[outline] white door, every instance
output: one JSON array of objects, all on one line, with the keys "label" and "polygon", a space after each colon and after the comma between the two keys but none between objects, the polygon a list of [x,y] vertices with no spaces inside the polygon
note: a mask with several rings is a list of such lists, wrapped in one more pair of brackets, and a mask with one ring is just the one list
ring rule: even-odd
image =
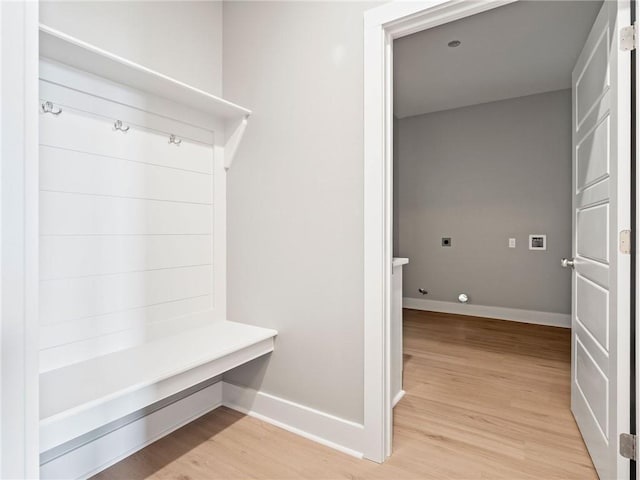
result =
[{"label": "white door", "polygon": [[630,410],[630,256],[620,250],[620,232],[630,229],[630,104],[631,98],[630,53],[622,51],[619,44],[619,30],[630,23],[629,1],[605,1],[575,66],[572,77],[573,133],[573,232],[572,359],[571,408],[601,480],[629,478],[630,463],[618,454],[618,438],[620,433],[629,432]]}]

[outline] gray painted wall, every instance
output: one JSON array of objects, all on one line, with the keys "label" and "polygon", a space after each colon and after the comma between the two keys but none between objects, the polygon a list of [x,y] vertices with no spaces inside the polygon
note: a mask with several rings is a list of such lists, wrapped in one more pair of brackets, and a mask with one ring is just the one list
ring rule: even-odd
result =
[{"label": "gray painted wall", "polygon": [[225,375],[225,380],[238,385],[247,385],[278,396],[355,422],[363,422],[363,12],[374,4],[353,2],[224,2],[224,96],[255,111],[228,176],[228,305],[229,319],[279,330],[275,352],[267,359],[258,360]]},{"label": "gray painted wall", "polygon": [[[571,102],[570,89],[407,118],[399,120],[395,171],[397,176],[397,202],[395,206],[398,228],[397,255],[411,258],[404,271],[404,296],[456,302],[458,293],[467,292],[473,304],[562,313],[570,313],[570,272],[560,267],[560,258],[571,256]],[[548,251],[528,251],[528,234],[547,234]],[[452,248],[441,248],[441,237],[452,237]],[[517,249],[508,249],[508,237],[517,238]],[[420,286],[430,291],[426,297],[417,292]]]},{"label": "gray painted wall", "polygon": [[45,1],[40,3],[40,21],[50,26],[169,76],[217,95],[222,94],[222,2],[172,1]]}]

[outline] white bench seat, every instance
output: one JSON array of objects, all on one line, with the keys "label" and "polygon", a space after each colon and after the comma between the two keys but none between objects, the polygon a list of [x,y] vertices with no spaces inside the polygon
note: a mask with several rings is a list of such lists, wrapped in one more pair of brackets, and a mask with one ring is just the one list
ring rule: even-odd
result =
[{"label": "white bench seat", "polygon": [[228,321],[216,321],[208,325],[156,340],[145,344],[46,372],[40,374],[41,452],[46,451],[154,403],[267,353],[273,351],[277,331]]}]

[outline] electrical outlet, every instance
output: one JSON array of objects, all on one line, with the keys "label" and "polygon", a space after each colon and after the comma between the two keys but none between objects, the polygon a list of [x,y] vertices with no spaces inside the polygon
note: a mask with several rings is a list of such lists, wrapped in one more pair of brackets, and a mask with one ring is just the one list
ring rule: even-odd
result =
[{"label": "electrical outlet", "polygon": [[516,248],[516,238],[509,238],[508,245],[509,248]]}]

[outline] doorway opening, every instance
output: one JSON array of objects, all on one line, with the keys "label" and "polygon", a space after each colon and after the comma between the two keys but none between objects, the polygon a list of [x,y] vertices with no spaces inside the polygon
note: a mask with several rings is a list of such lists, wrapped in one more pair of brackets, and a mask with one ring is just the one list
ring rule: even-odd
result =
[{"label": "doorway opening", "polygon": [[[365,324],[365,345],[375,345],[373,325],[383,325],[381,351],[369,351],[370,358],[383,358],[382,438],[386,440],[384,455],[391,453],[392,404],[400,398],[394,364],[394,330],[398,303],[413,309],[408,324],[416,356],[417,335],[457,325],[480,356],[496,355],[489,364],[507,360],[509,349],[519,358],[528,354],[516,344],[557,332],[564,394],[546,401],[564,403],[564,416],[570,424],[572,411],[581,432],[573,424],[575,444],[583,449],[579,465],[589,464],[580,433],[600,477],[624,478],[629,472],[629,461],[618,457],[617,436],[629,424],[629,357],[630,257],[618,248],[618,233],[630,226],[630,57],[620,53],[618,27],[629,22],[628,2],[540,2],[520,1],[475,5],[456,2],[433,2],[419,8],[381,7],[365,19]],[[432,374],[418,380],[418,369],[411,372],[418,397],[448,388],[480,365],[468,350],[462,360],[450,351],[445,356],[462,370],[451,369],[438,385]],[[525,457],[537,449],[526,431],[521,431],[523,443],[511,453]],[[400,261],[391,258],[408,258],[399,303],[396,285]],[[485,387],[501,374],[491,368],[472,379]],[[534,346],[528,353],[538,366],[554,354]],[[487,325],[488,340],[503,339],[504,352],[489,341],[477,341],[481,334],[473,326]],[[470,385],[456,393],[464,405],[481,392]],[[365,367],[365,385],[374,386],[374,367]],[[507,407],[498,410],[496,423],[505,422]],[[367,77],[379,71],[378,85]],[[503,391],[495,403],[504,402],[509,395]],[[552,394],[560,386],[541,386]],[[451,408],[445,397],[433,400]],[[559,407],[546,415],[551,423]],[[487,422],[485,410],[475,418]],[[517,329],[528,333],[518,340]],[[376,144],[375,132],[385,140]]]},{"label": "doorway opening", "polygon": [[[571,73],[603,3],[599,2],[540,2],[520,1],[401,38],[394,42],[394,162],[394,257],[410,259],[402,271],[404,318],[403,365],[398,369],[399,354],[392,349],[392,395],[395,400],[405,390],[410,400],[431,406],[422,419],[430,431],[446,434],[449,425],[432,420],[445,417],[475,433],[458,438],[472,453],[478,436],[502,438],[504,445],[523,435],[540,454],[512,463],[515,470],[535,471],[541,457],[564,468],[536,473],[547,478],[560,477],[595,478],[595,473],[570,410],[571,328],[571,273],[558,259],[572,257],[572,119]],[[401,428],[407,415],[402,402],[395,411],[394,427]],[[510,453],[493,453],[507,470]],[[537,422],[541,414],[552,420],[543,428]],[[392,341],[400,328],[392,322]],[[496,467],[477,463],[489,473]],[[396,381],[403,366],[405,381]],[[401,272],[394,270],[393,283]]]}]

